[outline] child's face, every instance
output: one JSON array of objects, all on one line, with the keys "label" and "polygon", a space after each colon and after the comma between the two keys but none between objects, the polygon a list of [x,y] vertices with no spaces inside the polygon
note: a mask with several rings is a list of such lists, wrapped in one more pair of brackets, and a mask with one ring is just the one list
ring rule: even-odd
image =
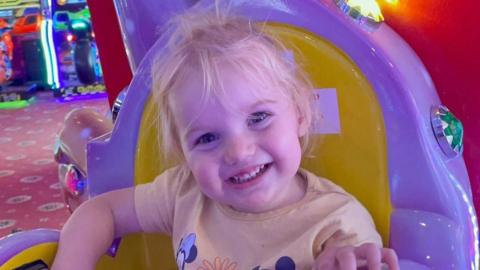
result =
[{"label": "child's face", "polygon": [[172,107],[186,161],[203,193],[214,200],[245,212],[262,212],[279,208],[294,202],[304,195],[304,183],[297,174],[301,159],[301,146],[299,140],[307,128],[299,116],[295,106],[281,91],[273,89],[263,89],[242,77],[236,72],[225,66],[223,82],[226,97],[222,97],[230,107],[226,108],[216,98],[209,100],[206,104],[201,104],[202,82],[197,75],[180,85],[173,95]]}]

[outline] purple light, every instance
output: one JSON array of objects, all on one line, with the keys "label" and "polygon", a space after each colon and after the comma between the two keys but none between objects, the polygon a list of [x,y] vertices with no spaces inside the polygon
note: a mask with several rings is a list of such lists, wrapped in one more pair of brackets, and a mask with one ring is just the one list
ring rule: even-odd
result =
[{"label": "purple light", "polygon": [[68,102],[81,100],[85,100],[103,98],[107,97],[107,92],[100,92],[102,93],[97,93],[84,95],[80,95],[63,97],[59,97],[57,100],[57,102],[65,103]]}]

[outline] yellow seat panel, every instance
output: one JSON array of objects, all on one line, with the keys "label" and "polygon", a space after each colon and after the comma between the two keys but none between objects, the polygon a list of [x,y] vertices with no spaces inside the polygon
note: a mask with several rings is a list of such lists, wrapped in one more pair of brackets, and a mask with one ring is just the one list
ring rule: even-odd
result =
[{"label": "yellow seat panel", "polygon": [[337,183],[354,196],[365,205],[372,215],[385,244],[388,244],[389,224],[391,209],[387,164],[386,139],[383,115],[374,91],[362,72],[351,59],[340,50],[329,42],[304,30],[285,25],[274,24],[269,31],[274,31],[287,46],[300,51],[303,56],[296,56],[296,59],[302,61],[302,65],[312,80],[315,88],[335,88],[337,93],[341,127],[341,133],[322,135],[317,146],[314,150],[315,159],[304,159],[302,166]]},{"label": "yellow seat panel", "polygon": [[27,263],[32,262],[39,260],[43,261],[46,264],[50,267],[52,265],[56,252],[58,244],[57,242],[51,242],[49,243],[45,243],[36,245],[24,250],[16,255],[0,266],[0,270],[10,270],[18,267]]}]

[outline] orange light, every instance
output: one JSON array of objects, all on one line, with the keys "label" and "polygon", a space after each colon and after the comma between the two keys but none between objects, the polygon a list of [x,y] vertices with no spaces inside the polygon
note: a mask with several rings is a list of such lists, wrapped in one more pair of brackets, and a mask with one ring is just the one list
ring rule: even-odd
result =
[{"label": "orange light", "polygon": [[384,0],[385,3],[396,6],[398,4],[399,0]]},{"label": "orange light", "polygon": [[75,37],[71,34],[68,34],[66,37],[66,38],[68,42],[72,42],[74,38]]}]

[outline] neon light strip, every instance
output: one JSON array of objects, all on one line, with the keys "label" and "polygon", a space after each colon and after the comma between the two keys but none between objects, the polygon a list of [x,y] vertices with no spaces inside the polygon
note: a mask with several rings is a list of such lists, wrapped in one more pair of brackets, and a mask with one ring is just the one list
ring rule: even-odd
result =
[{"label": "neon light strip", "polygon": [[52,67],[54,86],[55,88],[59,88],[59,78],[58,71],[57,58],[55,45],[53,41],[53,23],[51,19],[48,19],[49,24],[47,35],[50,51],[51,57]]},{"label": "neon light strip", "polygon": [[53,43],[52,23],[51,19],[43,19],[41,27],[41,42],[43,49],[45,62],[46,66],[47,76],[47,83],[54,88],[59,88],[58,68],[56,60],[56,56],[55,49]]},{"label": "neon light strip", "polygon": [[9,10],[23,8],[38,8],[41,6],[37,3],[33,3],[35,4],[30,4],[14,5],[4,4],[0,4],[0,10]]},{"label": "neon light strip", "polygon": [[97,99],[102,98],[106,98],[107,96],[106,92],[100,92],[95,93],[86,95],[81,95],[73,96],[61,97],[57,99],[58,102],[62,102],[62,103],[66,102],[82,100]]},{"label": "neon light strip", "polygon": [[55,84],[54,83],[52,72],[52,61],[49,47],[47,39],[47,35],[48,19],[44,19],[42,22],[41,27],[41,42],[43,50],[47,74],[47,84],[51,86]]},{"label": "neon light strip", "polygon": [[52,69],[53,78],[54,84],[54,88],[57,89],[60,87],[58,71],[57,58],[55,45],[53,39],[53,22],[52,18],[53,12],[52,0],[47,0],[47,7],[50,9],[49,12],[50,15],[46,18],[47,20],[48,27],[47,28],[47,41],[49,45],[48,47],[50,52]]},{"label": "neon light strip", "polygon": [[34,99],[32,98],[28,100],[21,100],[5,102],[0,102],[0,109],[16,109],[25,107],[29,105]]}]

